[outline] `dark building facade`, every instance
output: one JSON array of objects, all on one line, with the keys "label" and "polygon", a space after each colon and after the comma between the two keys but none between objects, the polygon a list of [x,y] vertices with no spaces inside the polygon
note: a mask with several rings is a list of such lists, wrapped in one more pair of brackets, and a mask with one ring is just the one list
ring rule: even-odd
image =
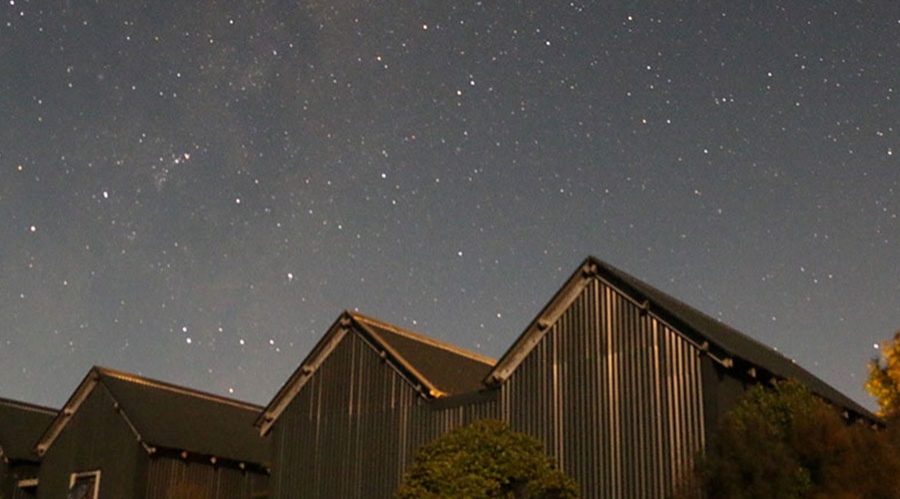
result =
[{"label": "dark building facade", "polygon": [[[387,497],[396,487],[400,476],[418,447],[464,420],[455,418],[443,425],[429,401],[478,391],[493,364],[492,360],[357,314],[343,313],[276,396],[256,422],[272,440],[273,464],[271,483],[274,497]],[[494,413],[487,408],[478,415],[488,416]]]},{"label": "dark building facade", "polygon": [[261,496],[267,491],[269,457],[267,444],[252,428],[260,407],[121,372],[95,367],[90,371],[37,443],[36,452],[43,458],[38,477],[37,497],[51,499],[70,497],[97,499],[175,499],[179,498],[242,499]]},{"label": "dark building facade", "polygon": [[782,355],[651,286],[595,258],[588,258],[569,278],[503,356],[497,361],[356,313],[343,312],[265,408],[113,370],[93,367],[60,411],[0,399],[0,449],[3,497],[20,498],[160,499],[327,498],[390,498],[419,447],[456,427],[478,419],[496,418],[540,439],[561,468],[578,479],[584,498],[665,497],[681,482],[714,433],[718,422],[749,386],[778,379],[795,379],[843,410],[848,419],[876,420],[874,415]]},{"label": "dark building facade", "polygon": [[37,487],[39,464],[39,457],[34,451],[34,447],[40,437],[56,416],[57,410],[7,399],[0,399],[0,488],[0,497],[17,499],[35,497]]},{"label": "dark building facade", "polygon": [[482,418],[499,418],[543,441],[549,454],[579,481],[584,498],[666,497],[686,474],[714,431],[719,417],[730,409],[748,386],[774,379],[795,379],[846,411],[848,417],[875,418],[871,413],[780,354],[670,296],[593,257],[583,263],[498,362],[356,314],[343,313],[256,420],[262,434],[271,436],[273,448],[273,498],[390,497],[418,447],[455,427]]}]

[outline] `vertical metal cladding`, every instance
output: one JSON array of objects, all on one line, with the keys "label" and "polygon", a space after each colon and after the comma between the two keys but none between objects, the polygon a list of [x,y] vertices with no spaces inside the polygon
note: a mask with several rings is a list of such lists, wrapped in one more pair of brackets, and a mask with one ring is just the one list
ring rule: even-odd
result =
[{"label": "vertical metal cladding", "polygon": [[477,405],[463,406],[444,411],[434,411],[412,385],[397,373],[372,345],[356,334],[347,334],[282,414],[272,432],[274,460],[271,482],[276,498],[329,497],[389,498],[400,483],[407,466],[412,462],[416,449],[452,428],[483,415]]},{"label": "vertical metal cladding", "polygon": [[275,464],[272,480],[276,496],[282,498],[305,497],[389,497],[399,482],[400,472],[405,468],[409,442],[402,436],[407,429],[415,426],[409,415],[410,409],[419,403],[416,391],[391,369],[384,365],[384,360],[356,334],[348,334],[285,411],[273,431]]},{"label": "vertical metal cladding", "polygon": [[691,468],[693,456],[704,448],[704,429],[700,351],[645,307],[603,280],[592,280],[553,324],[493,396],[457,397],[429,403],[361,334],[347,334],[285,410],[271,432],[274,445],[272,487],[277,498],[322,497],[390,498],[419,447],[456,427],[478,419],[493,418],[508,420],[513,428],[538,437],[561,467],[579,480],[584,497],[610,498],[633,497],[667,497]]},{"label": "vertical metal cladding", "polygon": [[92,390],[44,456],[39,473],[39,496],[43,498],[67,497],[72,472],[101,470],[101,497],[140,497],[138,486],[141,474],[149,458],[143,448],[136,442],[134,434],[124,422],[118,411],[114,409],[116,401],[105,387],[101,385]]},{"label": "vertical metal cladding", "polygon": [[419,447],[455,427],[473,420],[492,417],[496,404],[463,404],[436,411],[408,381],[397,373],[372,345],[356,334],[347,334],[285,410],[272,430],[274,448],[272,486],[277,498],[324,497],[389,498],[396,489]]},{"label": "vertical metal cladding", "polygon": [[36,497],[30,490],[27,490],[14,485],[11,486],[12,492],[12,499],[30,499]]},{"label": "vertical metal cladding", "polygon": [[176,458],[160,457],[151,459],[147,473],[145,498],[150,499],[167,499],[175,497],[214,497],[218,499],[242,499],[253,497],[255,493],[265,490],[267,477],[258,474],[225,467],[220,467]]},{"label": "vertical metal cladding", "polygon": [[500,414],[507,415],[513,427],[539,437],[563,469],[579,479],[584,497],[664,497],[670,494],[691,467],[693,457],[704,446],[704,433],[699,352],[679,334],[625,295],[603,281],[594,280],[561,316],[502,387]]}]

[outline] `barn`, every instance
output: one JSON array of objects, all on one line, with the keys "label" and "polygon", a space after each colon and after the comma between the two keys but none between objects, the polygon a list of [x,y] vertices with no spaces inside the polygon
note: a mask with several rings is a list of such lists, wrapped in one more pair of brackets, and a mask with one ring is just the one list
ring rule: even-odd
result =
[{"label": "barn", "polygon": [[271,438],[273,455],[272,486],[274,497],[389,497],[416,448],[434,438],[454,425],[436,425],[431,421],[436,413],[432,401],[477,395],[494,362],[490,359],[356,313],[343,312],[257,419],[262,434]]},{"label": "barn", "polygon": [[39,463],[39,457],[34,451],[34,446],[45,430],[57,415],[57,410],[17,401],[0,398],[0,497],[7,497],[17,499],[36,497]]},{"label": "barn", "polygon": [[269,454],[267,442],[254,431],[253,424],[261,407],[110,369],[94,367],[88,373],[37,442],[35,449],[42,460],[38,477],[37,497],[51,499],[70,497],[94,499],[164,499],[181,498],[244,499],[264,495],[267,489]]},{"label": "barn", "polygon": [[507,420],[513,428],[539,438],[560,466],[579,481],[584,498],[666,497],[686,473],[715,430],[717,420],[729,410],[747,387],[775,379],[795,379],[845,411],[849,418],[876,419],[869,411],[772,349],[601,260],[590,257],[581,264],[501,358],[496,361],[356,313],[343,313],[255,420],[261,434],[272,439],[272,497],[390,497],[418,447],[457,426],[483,417]]}]

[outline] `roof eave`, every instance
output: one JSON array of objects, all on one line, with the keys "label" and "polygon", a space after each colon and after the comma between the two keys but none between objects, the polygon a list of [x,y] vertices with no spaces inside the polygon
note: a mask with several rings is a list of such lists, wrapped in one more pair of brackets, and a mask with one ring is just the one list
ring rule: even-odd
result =
[{"label": "roof eave", "polygon": [[188,460],[212,466],[223,466],[238,469],[242,471],[255,471],[268,474],[270,469],[268,464],[250,459],[244,459],[215,454],[207,452],[202,452],[176,447],[161,445],[157,446],[153,445],[149,453],[152,455],[159,455],[171,458],[179,458],[183,460]]},{"label": "roof eave", "polygon": [[10,407],[33,412],[40,413],[51,416],[56,416],[60,410],[48,407],[30,403],[6,398],[0,397],[0,405],[4,405]]}]

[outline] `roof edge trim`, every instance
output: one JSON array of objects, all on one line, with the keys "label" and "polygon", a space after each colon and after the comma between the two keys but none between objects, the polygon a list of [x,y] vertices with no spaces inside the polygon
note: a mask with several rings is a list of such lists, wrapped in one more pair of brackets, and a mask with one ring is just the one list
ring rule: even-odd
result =
[{"label": "roof edge trim", "polygon": [[484,381],[487,386],[495,386],[505,382],[553,326],[559,318],[593,280],[602,282],[647,314],[679,335],[712,360],[726,368],[732,367],[733,361],[728,354],[719,355],[711,351],[708,343],[700,344],[655,311],[653,304],[649,299],[638,300],[626,289],[603,276],[599,261],[589,256],[564,284],[513,345],[504,355]]},{"label": "roof edge trim", "polygon": [[61,408],[56,417],[39,440],[35,447],[34,451],[39,457],[43,457],[83,402],[90,394],[99,382],[100,376],[99,369],[95,366],[90,369],[88,373],[70,397],[66,404]]},{"label": "roof edge trim", "polygon": [[148,454],[153,454],[154,452],[153,447],[147,443],[126,413],[118,399],[116,398],[114,393],[105,384],[101,384],[106,392],[113,401],[114,403],[114,408],[119,416],[122,418],[136,439]]},{"label": "roof edge trim", "polygon": [[260,429],[260,433],[263,437],[268,433],[274,423],[323,362],[343,339],[352,323],[352,317],[346,310],[336,320],[306,358],[304,359],[269,403],[262,411],[253,424]]},{"label": "roof edge trim", "polygon": [[[374,351],[380,355],[385,355],[390,358],[389,365],[418,391],[422,396],[434,398],[439,398],[448,395],[439,389],[419,371],[414,367],[387,342],[363,321],[359,321],[354,318],[355,325],[367,335],[369,340],[378,343],[377,347],[370,344]],[[423,387],[428,390],[422,390]]]},{"label": "roof edge trim", "polygon": [[370,323],[396,334],[455,354],[487,365],[494,366],[497,360],[424,335],[397,326],[353,311],[350,315],[356,321],[363,324]]},{"label": "roof edge trim", "polygon": [[652,303],[649,298],[637,299],[625,289],[611,280],[604,277],[598,273],[596,277],[598,281],[602,282],[624,299],[639,308],[642,312],[670,330],[698,350],[699,353],[708,357],[725,368],[732,368],[734,363],[732,356],[729,352],[725,352],[721,355],[713,352],[709,341],[699,342],[686,333],[683,327],[677,327],[664,317],[655,311],[660,309]]},{"label": "roof edge trim", "polygon": [[594,261],[588,257],[570,277],[513,344],[500,359],[488,374],[484,381],[487,386],[495,386],[504,382],[524,360],[545,335],[550,328],[598,273],[597,267]]},{"label": "roof edge trim", "polygon": [[262,410],[261,406],[183,386],[157,380],[125,372],[103,367],[96,367],[100,375],[123,380],[131,383],[148,386],[157,389],[164,390],[187,396],[208,400],[213,402],[226,404],[243,409],[254,411]]},{"label": "roof edge trim", "polygon": [[56,416],[60,410],[49,407],[11,399],[0,397],[0,405],[28,411],[43,413],[47,415],[51,415]]}]

